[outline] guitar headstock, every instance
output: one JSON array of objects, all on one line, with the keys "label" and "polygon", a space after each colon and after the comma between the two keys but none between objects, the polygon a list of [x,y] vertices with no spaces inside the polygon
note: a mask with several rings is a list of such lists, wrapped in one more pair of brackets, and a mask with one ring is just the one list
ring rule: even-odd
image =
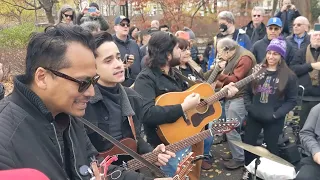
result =
[{"label": "guitar headstock", "polygon": [[193,162],[194,158],[195,158],[193,154],[193,152],[191,152],[188,154],[182,159],[178,165],[177,169],[176,174],[173,178],[173,180],[183,180],[187,178],[185,178],[192,170],[192,168],[196,165]]},{"label": "guitar headstock", "polygon": [[212,125],[212,129],[217,133],[225,133],[229,132],[234,129],[240,125],[240,123],[236,118],[234,119],[229,119],[231,120],[227,119],[226,122],[223,118],[223,120],[219,119],[218,121],[213,123]]},{"label": "guitar headstock", "polygon": [[256,78],[254,79],[261,79],[265,76],[266,68],[264,68],[262,64],[258,64],[254,66],[253,69],[252,75]]}]

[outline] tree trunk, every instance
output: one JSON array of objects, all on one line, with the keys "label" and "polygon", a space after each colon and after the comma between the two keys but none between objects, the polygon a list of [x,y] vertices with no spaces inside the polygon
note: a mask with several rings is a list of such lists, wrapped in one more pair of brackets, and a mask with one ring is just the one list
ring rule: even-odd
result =
[{"label": "tree trunk", "polygon": [[214,13],[217,13],[217,0],[214,0]]},{"label": "tree trunk", "polygon": [[311,9],[310,11],[311,7],[311,3],[310,1],[312,0],[305,0],[303,1],[299,0],[295,0],[291,3],[293,3],[299,11],[302,16],[304,16],[310,20],[310,22],[314,22],[312,20]]},{"label": "tree trunk", "polygon": [[47,19],[50,24],[55,24],[54,18],[52,14],[52,9],[47,10],[46,8],[45,11]]},{"label": "tree trunk", "polygon": [[274,16],[275,12],[277,8],[278,2],[278,0],[273,0],[273,6],[271,14],[271,16]]}]

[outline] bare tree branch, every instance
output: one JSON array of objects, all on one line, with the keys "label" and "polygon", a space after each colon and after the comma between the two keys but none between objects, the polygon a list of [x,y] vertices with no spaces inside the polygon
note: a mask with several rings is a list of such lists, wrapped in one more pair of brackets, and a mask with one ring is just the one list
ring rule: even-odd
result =
[{"label": "bare tree branch", "polygon": [[2,2],[10,5],[14,7],[18,7],[26,10],[37,10],[43,8],[41,6],[32,8],[28,8],[20,5],[16,3],[12,3],[5,0],[0,0],[0,2]]}]

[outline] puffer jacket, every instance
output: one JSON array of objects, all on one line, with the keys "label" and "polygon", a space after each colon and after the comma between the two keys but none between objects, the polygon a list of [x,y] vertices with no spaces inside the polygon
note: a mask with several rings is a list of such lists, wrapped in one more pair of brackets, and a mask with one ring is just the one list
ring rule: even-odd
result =
[{"label": "puffer jacket", "polygon": [[[78,119],[69,115],[61,113],[54,119],[52,115],[48,110],[40,98],[26,86],[24,76],[19,76],[14,79],[14,89],[12,94],[0,102],[0,170],[23,168],[31,168],[39,170],[52,180],[63,180],[67,179],[78,180],[89,180],[90,176],[81,176],[79,168],[83,165],[90,165],[90,158],[97,155],[96,149],[94,148],[85,132],[83,125]],[[135,179],[144,180],[153,178],[146,178],[141,174],[134,172],[127,171],[117,166],[109,166],[108,173],[118,170],[122,172],[118,180],[130,180]],[[58,135],[58,127],[56,123],[58,116],[69,123],[67,127],[64,131],[65,140],[68,147],[62,149]],[[70,149],[68,154],[69,159],[65,160],[63,150]],[[68,168],[68,174],[66,171]]]}]

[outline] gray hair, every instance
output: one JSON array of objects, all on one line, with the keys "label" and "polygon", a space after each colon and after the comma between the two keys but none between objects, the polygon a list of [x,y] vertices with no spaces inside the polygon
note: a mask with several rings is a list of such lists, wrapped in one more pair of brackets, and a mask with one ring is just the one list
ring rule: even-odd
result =
[{"label": "gray hair", "polygon": [[90,31],[91,33],[95,31],[99,31],[100,29],[100,23],[99,23],[96,21],[86,21],[80,25],[83,29]]},{"label": "gray hair", "polygon": [[218,19],[226,20],[228,23],[232,23],[233,25],[235,22],[235,18],[232,12],[228,11],[223,11],[218,14]]},{"label": "gray hair", "polygon": [[266,15],[265,14],[265,9],[262,7],[257,7],[257,6],[253,8],[251,13],[252,15],[254,11],[260,11],[262,16]]},{"label": "gray hair", "polygon": [[222,49],[221,48],[225,51],[230,50],[234,50],[238,45],[238,43],[232,39],[230,38],[226,38],[228,37],[224,38],[218,41],[217,46],[218,49]]}]

